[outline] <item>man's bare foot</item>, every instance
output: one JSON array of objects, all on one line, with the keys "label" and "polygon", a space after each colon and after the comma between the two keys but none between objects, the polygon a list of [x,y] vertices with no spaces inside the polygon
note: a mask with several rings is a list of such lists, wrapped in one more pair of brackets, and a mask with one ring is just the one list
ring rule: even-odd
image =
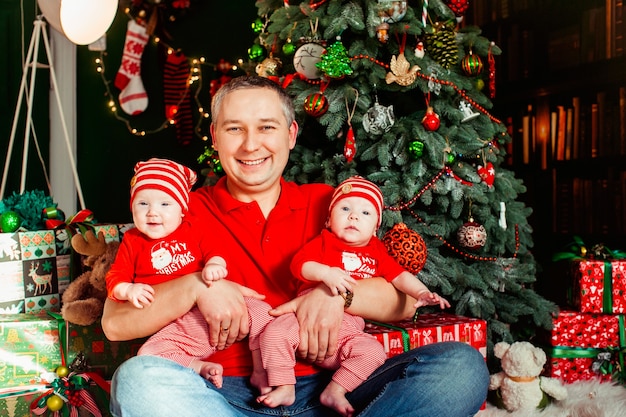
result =
[{"label": "man's bare foot", "polygon": [[212,383],[218,388],[222,388],[223,378],[223,368],[221,364],[210,362],[201,362],[198,374]]},{"label": "man's bare foot", "polygon": [[292,405],[295,401],[295,385],[282,385],[274,388],[271,392],[261,395],[257,398],[257,402],[261,403],[268,407],[273,408],[280,406],[287,406]]},{"label": "man's bare foot", "polygon": [[353,417],[354,409],[345,396],[347,392],[342,386],[332,380],[320,396],[320,402],[325,406],[333,409],[341,415],[345,417]]}]

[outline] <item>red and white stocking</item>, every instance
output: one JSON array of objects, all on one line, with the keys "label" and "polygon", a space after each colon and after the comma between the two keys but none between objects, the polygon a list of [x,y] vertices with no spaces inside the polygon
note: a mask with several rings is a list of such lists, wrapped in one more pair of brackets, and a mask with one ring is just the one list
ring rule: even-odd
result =
[{"label": "red and white stocking", "polygon": [[149,38],[145,28],[141,25],[131,19],[128,24],[121,65],[115,78],[114,84],[121,92],[118,98],[123,111],[131,115],[141,114],[148,107],[148,98],[141,77],[141,60],[145,46]]},{"label": "red and white stocking", "polygon": [[190,68],[187,58],[183,53],[172,53],[167,55],[163,73],[165,113],[167,118],[175,121],[176,135],[178,143],[182,145],[189,145],[193,136],[193,124],[190,95],[188,83]]}]

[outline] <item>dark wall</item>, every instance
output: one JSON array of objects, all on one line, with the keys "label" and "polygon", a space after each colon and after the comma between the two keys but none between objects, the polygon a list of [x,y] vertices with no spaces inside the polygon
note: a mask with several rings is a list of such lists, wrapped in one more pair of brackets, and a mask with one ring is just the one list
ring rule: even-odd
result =
[{"label": "dark wall", "polygon": [[[198,170],[197,158],[204,148],[205,143],[195,136],[190,145],[182,146],[177,143],[174,127],[140,138],[130,133],[125,123],[116,119],[108,107],[105,86],[96,69],[95,59],[101,55],[82,46],[78,48],[78,86],[77,90],[78,120],[78,145],[77,164],[87,208],[93,211],[100,222],[130,222],[129,201],[129,182],[134,164],[138,161],[154,157],[162,157],[176,160]],[[205,57],[208,64],[203,66],[203,85],[200,96],[202,104],[208,109],[209,103],[209,80],[215,76],[213,65],[222,57],[235,64],[238,58],[246,59],[248,47],[253,43],[255,37],[250,24],[255,20],[257,11],[252,0],[211,1],[206,0],[192,2],[193,10],[185,16],[179,16],[176,23],[167,27],[172,39],[167,41],[168,45],[180,50],[190,58]],[[135,128],[148,131],[158,128],[165,120],[164,114],[162,76],[163,54],[159,46],[150,40],[142,57],[142,79],[148,94],[149,106],[143,114],[132,117],[119,112]],[[119,92],[112,83],[120,64],[128,18],[121,9],[107,35],[107,50],[105,58],[105,78],[111,81],[111,90],[115,97]],[[203,131],[208,134],[208,123],[203,123]],[[195,119],[197,106],[191,105]]]}]

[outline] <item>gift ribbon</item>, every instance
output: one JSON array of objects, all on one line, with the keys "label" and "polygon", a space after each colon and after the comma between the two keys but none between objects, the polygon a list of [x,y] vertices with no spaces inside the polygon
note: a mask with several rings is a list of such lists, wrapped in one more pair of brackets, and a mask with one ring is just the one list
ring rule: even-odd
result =
[{"label": "gift ribbon", "polygon": [[387,328],[401,332],[402,338],[403,351],[406,352],[410,350],[410,342],[408,332],[404,328],[391,325],[387,323],[382,323],[369,320],[367,321],[370,323],[379,326]]},{"label": "gift ribbon", "polygon": [[596,368],[596,372],[606,375],[610,375],[619,382],[626,383],[626,371],[624,357],[626,354],[626,339],[625,320],[624,315],[618,315],[619,335],[619,347],[593,348],[588,348],[561,346],[551,347],[550,354],[552,358],[574,359],[581,358],[593,358],[598,360],[594,362]]},{"label": "gift ribbon", "polygon": [[612,265],[610,261],[604,261],[604,276],[603,283],[604,287],[603,294],[603,304],[602,311],[606,313],[613,313],[613,301],[612,292],[613,288],[612,271]]}]

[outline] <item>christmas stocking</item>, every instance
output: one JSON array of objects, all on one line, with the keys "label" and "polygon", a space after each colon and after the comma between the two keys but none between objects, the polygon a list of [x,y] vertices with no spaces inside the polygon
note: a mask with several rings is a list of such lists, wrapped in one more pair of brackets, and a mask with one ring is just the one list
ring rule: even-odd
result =
[{"label": "christmas stocking", "polygon": [[122,91],[119,96],[119,100],[122,110],[128,114],[133,115],[140,114],[147,108],[148,100],[141,77],[141,58],[146,44],[149,38],[144,27],[131,19],[128,24],[121,65],[115,78],[114,85]]},{"label": "christmas stocking", "polygon": [[178,143],[182,145],[189,145],[193,136],[193,125],[190,95],[188,87],[188,80],[190,72],[189,64],[186,56],[181,53],[173,53],[167,55],[163,73],[165,113],[166,117],[175,121],[176,135]]}]

